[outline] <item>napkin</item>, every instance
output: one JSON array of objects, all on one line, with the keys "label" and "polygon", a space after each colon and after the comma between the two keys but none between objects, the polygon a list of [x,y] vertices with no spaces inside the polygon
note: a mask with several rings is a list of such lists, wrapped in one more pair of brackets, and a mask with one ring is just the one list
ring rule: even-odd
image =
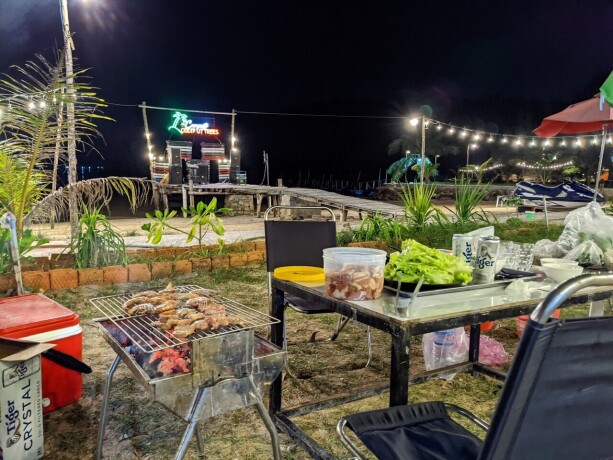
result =
[{"label": "napkin", "polygon": [[518,300],[526,300],[532,298],[532,293],[539,291],[544,291],[549,292],[555,287],[555,283],[532,281],[525,281],[521,279],[517,279],[508,285],[505,290],[509,295]]}]

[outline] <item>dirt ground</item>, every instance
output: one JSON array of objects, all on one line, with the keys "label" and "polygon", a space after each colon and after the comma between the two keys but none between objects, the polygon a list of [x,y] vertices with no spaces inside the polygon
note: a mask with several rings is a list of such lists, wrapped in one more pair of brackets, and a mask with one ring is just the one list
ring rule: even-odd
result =
[{"label": "dirt ground", "polygon": [[[351,323],[335,342],[308,342],[315,331],[318,339],[328,336],[334,329],[338,317],[334,315],[315,315],[308,317],[288,311],[287,334],[291,341],[288,356],[289,367],[285,373],[283,407],[293,407],[320,398],[354,392],[365,385],[385,385],[389,378],[389,360],[390,338],[385,334],[373,330],[373,362],[364,369],[367,354],[365,329]],[[169,280],[158,280],[150,283],[83,287],[72,290],[50,291],[45,294],[79,314],[83,328],[83,359],[94,371],[83,378],[83,396],[79,402],[46,415],[44,419],[46,459],[92,459],[95,454],[103,389],[107,371],[116,355],[105,341],[92,319],[103,315],[88,302],[91,298],[165,286]],[[151,400],[147,391],[139,385],[125,365],[120,364],[113,380],[107,426],[104,441],[104,459],[173,459],[186,423]],[[202,424],[207,459],[242,459],[255,460],[272,458],[269,436],[254,408],[247,408],[207,420]],[[411,388],[411,401],[442,399],[465,406],[486,419],[491,417],[501,384],[488,378],[459,375],[449,381],[437,380]],[[203,274],[193,274],[172,280],[176,285],[193,284],[222,290],[225,296],[267,313],[266,276],[264,265],[246,268],[222,270]],[[294,418],[297,424],[338,458],[350,457],[335,433],[335,426],[340,416],[358,411],[386,407],[389,396],[385,393],[361,401]],[[225,218],[228,242],[236,232],[250,231],[263,236],[263,220],[250,216]],[[514,320],[498,322],[490,335],[500,341],[511,353],[517,343]],[[143,218],[112,219],[122,235],[142,235]],[[292,460],[308,459],[308,455],[286,437],[281,435],[283,459]],[[424,370],[420,338],[412,341],[411,356],[411,374],[419,373]],[[65,239],[67,232],[66,224],[58,224],[54,230],[41,227],[36,231],[52,239]],[[512,215],[508,209],[491,207],[492,211],[502,217]],[[198,459],[194,440],[185,458]],[[350,214],[349,225],[359,225],[359,216]],[[339,222],[338,230],[347,224]]]},{"label": "dirt ground", "polygon": [[[285,374],[283,407],[293,407],[320,398],[354,392],[365,385],[385,384],[388,380],[390,340],[386,334],[373,330],[374,359],[369,367],[363,368],[367,358],[366,335],[361,326],[350,324],[335,342],[307,342],[316,330],[316,338],[324,338],[334,330],[337,315],[315,315],[308,317],[288,311],[287,332],[290,341],[288,358],[289,368]],[[115,355],[92,320],[103,315],[88,302],[91,298],[144,289],[164,287],[168,279],[149,283],[94,287],[83,287],[73,290],[51,291],[45,294],[80,314],[83,328],[83,359],[94,371],[83,378],[83,396],[79,402],[44,416],[46,459],[94,459],[104,380]],[[173,459],[185,426],[184,422],[150,399],[146,390],[140,386],[125,365],[120,364],[113,380],[107,427],[104,440],[104,459]],[[254,409],[248,408],[203,421],[203,430],[207,459],[272,459],[269,435]],[[410,401],[442,399],[465,406],[486,419],[492,415],[501,383],[485,377],[474,378],[461,374],[450,380],[437,380],[411,387]],[[225,296],[262,311],[267,312],[266,275],[264,265],[237,269],[230,269],[172,279],[176,285],[193,284],[222,290]],[[341,416],[357,411],[386,407],[389,394],[384,393],[361,401],[293,418],[298,425],[339,458],[350,457],[335,434],[335,425]],[[500,341],[511,354],[517,342],[514,320],[499,321],[489,335]],[[283,458],[289,460],[308,459],[308,455],[285,436],[281,435]],[[415,338],[411,345],[411,375],[424,370],[420,338]],[[187,454],[186,459],[198,459],[195,439]],[[264,330],[259,332],[264,336],[268,333]]]}]

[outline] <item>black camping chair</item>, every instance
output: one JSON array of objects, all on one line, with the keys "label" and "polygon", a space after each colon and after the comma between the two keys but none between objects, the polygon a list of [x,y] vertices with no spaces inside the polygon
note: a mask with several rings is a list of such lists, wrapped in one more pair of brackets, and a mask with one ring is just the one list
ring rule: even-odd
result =
[{"label": "black camping chair", "polygon": [[[308,266],[323,267],[323,249],[336,246],[336,216],[330,208],[322,207],[292,206],[272,206],[265,212],[265,230],[267,269],[269,277],[269,294],[270,292],[270,281],[273,272],[277,267],[290,266]],[[283,209],[294,211],[314,210],[329,212],[333,218],[329,221],[271,220],[269,220],[270,213]],[[305,315],[335,313],[335,311],[319,303],[287,294],[285,294],[285,306]],[[340,315],[338,324],[333,334],[327,340],[333,342],[351,319]],[[367,328],[368,354],[368,360],[365,367],[369,366],[372,356],[372,349],[370,328]]]},{"label": "black camping chair", "polygon": [[[357,458],[364,458],[344,432],[347,425],[369,450],[379,458],[387,460],[400,459],[540,459],[600,459],[613,458],[613,437],[611,433],[613,416],[613,317],[593,317],[563,320],[547,319],[572,294],[583,287],[613,285],[613,274],[581,276],[566,282],[548,295],[531,315],[503,389],[489,429],[485,423],[463,409],[440,402],[424,403],[359,413],[341,419],[336,427],[342,442]],[[488,431],[483,442],[449,417],[449,409],[459,412]]]}]

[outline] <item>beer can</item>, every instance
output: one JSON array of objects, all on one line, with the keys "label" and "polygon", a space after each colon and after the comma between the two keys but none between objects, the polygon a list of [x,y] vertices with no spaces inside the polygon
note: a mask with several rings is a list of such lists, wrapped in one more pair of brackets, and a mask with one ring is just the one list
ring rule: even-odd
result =
[{"label": "beer can", "polygon": [[453,255],[460,258],[470,265],[473,265],[475,257],[474,237],[470,236],[466,236],[461,234],[454,234],[452,238],[452,251]]},{"label": "beer can", "polygon": [[475,266],[473,273],[473,280],[474,284],[484,284],[491,283],[495,280],[496,267],[496,263],[498,252],[500,245],[500,238],[493,236],[481,236],[478,240],[476,253]]}]

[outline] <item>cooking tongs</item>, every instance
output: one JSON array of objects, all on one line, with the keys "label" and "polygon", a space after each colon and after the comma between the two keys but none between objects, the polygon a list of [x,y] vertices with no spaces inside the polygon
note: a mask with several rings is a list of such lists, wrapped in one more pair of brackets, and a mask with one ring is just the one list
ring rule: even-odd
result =
[{"label": "cooking tongs", "polygon": [[[65,353],[52,349],[48,349],[41,353],[42,356],[59,365],[68,369],[76,371],[81,373],[88,374],[92,372],[91,367],[79,360]],[[0,344],[4,345],[8,347],[14,348],[16,352],[28,348],[29,346],[39,344],[39,342],[8,338],[6,337],[0,337]]]}]

